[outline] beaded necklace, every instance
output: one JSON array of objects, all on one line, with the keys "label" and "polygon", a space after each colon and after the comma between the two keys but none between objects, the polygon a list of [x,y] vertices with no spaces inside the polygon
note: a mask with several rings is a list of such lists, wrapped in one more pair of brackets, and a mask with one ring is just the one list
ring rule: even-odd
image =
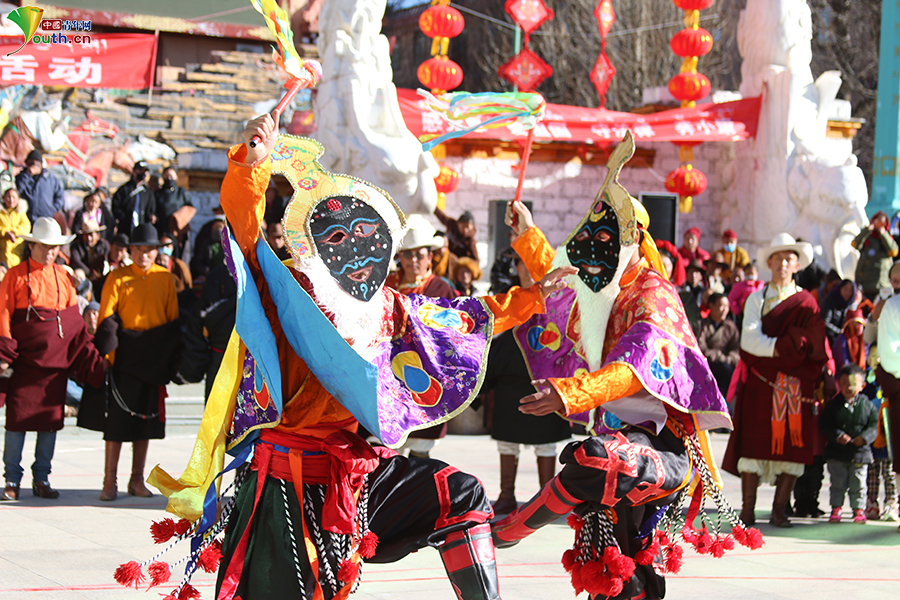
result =
[{"label": "beaded necklace", "polygon": [[[32,301],[30,281],[30,266],[31,258],[27,259],[27,291],[28,305],[26,315],[26,321],[29,321],[32,312],[40,322],[48,319],[43,319],[33,306]],[[58,326],[58,334],[60,338],[64,338],[59,307],[60,303],[60,289],[57,271],[54,264],[50,266],[53,268],[57,290],[56,315],[56,319]]]}]

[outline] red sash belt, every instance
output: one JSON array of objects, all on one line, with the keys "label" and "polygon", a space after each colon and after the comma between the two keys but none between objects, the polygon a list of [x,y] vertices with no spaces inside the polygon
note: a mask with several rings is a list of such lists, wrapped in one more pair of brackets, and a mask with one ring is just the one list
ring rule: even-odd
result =
[{"label": "red sash belt", "polygon": [[[366,476],[379,465],[379,455],[362,438],[346,429],[354,423],[353,418],[338,422],[316,425],[303,429],[301,433],[284,433],[268,429],[261,432],[259,441],[255,446],[251,469],[257,472],[257,486],[250,518],[226,570],[217,600],[229,600],[234,597],[243,570],[252,523],[267,476],[292,482],[303,514],[303,483],[307,483],[327,486],[322,518],[322,528],[340,534],[354,534],[358,495]],[[314,599],[322,598],[322,592],[318,582],[318,560],[314,545],[305,544],[311,567],[317,581]],[[301,517],[304,539],[309,540],[305,519]]]}]

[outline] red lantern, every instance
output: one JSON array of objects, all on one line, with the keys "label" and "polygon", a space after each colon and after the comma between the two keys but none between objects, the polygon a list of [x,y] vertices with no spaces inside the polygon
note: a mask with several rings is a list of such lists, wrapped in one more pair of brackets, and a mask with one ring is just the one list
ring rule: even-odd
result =
[{"label": "red lantern", "polygon": [[465,24],[462,14],[456,9],[452,7],[443,5],[436,5],[429,8],[422,13],[419,20],[419,26],[426,36],[433,38],[453,38],[459,35],[463,31]]},{"label": "red lantern", "polygon": [[688,28],[679,32],[671,39],[670,44],[673,52],[678,56],[683,57],[702,56],[707,54],[713,48],[713,40],[711,34],[706,30],[702,28]]},{"label": "red lantern", "polygon": [[528,47],[524,47],[522,51],[498,69],[498,74],[515,85],[520,92],[532,91],[554,72],[552,67],[543,60]]},{"label": "red lantern", "polygon": [[669,91],[675,98],[685,102],[693,102],[707,97],[711,91],[711,83],[705,75],[698,73],[681,73],[670,80],[668,86]]},{"label": "red lantern", "polygon": [[679,8],[686,11],[701,10],[708,8],[713,4],[714,0],[673,0],[675,5]]},{"label": "red lantern", "polygon": [[702,193],[706,190],[708,184],[706,176],[700,171],[692,167],[692,165],[687,165],[678,168],[670,173],[667,177],[665,183],[665,187],[669,192],[678,194],[683,197],[693,196]]},{"label": "red lantern", "polygon": [[434,180],[438,192],[443,194],[452,193],[459,187],[460,177],[458,173],[452,168],[443,163],[439,163],[440,171],[439,175]]},{"label": "red lantern", "polygon": [[463,77],[463,71],[459,65],[445,56],[438,56],[427,60],[419,65],[417,72],[418,79],[425,87],[431,90],[437,90],[441,93],[454,89],[462,83]]}]

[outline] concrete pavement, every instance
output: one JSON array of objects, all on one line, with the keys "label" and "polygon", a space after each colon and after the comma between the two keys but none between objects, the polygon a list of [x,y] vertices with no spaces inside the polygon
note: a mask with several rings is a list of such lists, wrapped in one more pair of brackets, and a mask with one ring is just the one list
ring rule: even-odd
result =
[{"label": "concrete pavement", "polygon": [[[150,540],[149,524],[166,516],[164,498],[136,499],[123,494],[130,467],[130,452],[124,449],[119,471],[120,495],[116,502],[100,502],[97,498],[102,481],[103,449],[102,435],[69,425],[59,435],[51,482],[61,493],[59,500],[37,500],[26,487],[18,503],[0,503],[0,600],[51,599],[134,600],[145,596],[143,592],[121,588],[111,578],[120,562],[147,559],[161,549]],[[766,598],[837,600],[856,598],[868,600],[894,599],[900,596],[900,538],[896,523],[871,522],[864,526],[845,523],[831,526],[823,520],[797,519],[795,528],[780,531],[762,524],[766,547],[752,552],[741,547],[718,560],[686,551],[683,572],[668,578],[668,598],[696,597],[735,600]],[[514,548],[498,551],[501,593],[505,600],[558,599],[574,595],[559,560],[563,551],[572,545],[572,531],[561,521],[546,527]],[[425,549],[392,565],[365,565],[362,585],[354,597],[363,600],[453,600],[454,595],[445,577],[437,551]],[[151,442],[149,464],[159,463],[173,475],[183,470],[193,444],[202,391],[199,386],[171,387],[173,401],[166,441]],[[450,436],[440,443],[432,455],[480,477],[492,498],[500,491],[496,446],[487,436]],[[537,473],[532,453],[522,452],[516,497],[522,502],[537,491]],[[773,489],[762,487],[756,517],[764,523],[768,517]],[[193,580],[205,599],[213,599],[214,576],[200,573]],[[725,474],[725,493],[734,506],[739,506],[739,480]],[[24,485],[29,487],[33,444],[31,435],[26,444]],[[712,436],[717,457],[722,455],[727,436]],[[827,505],[827,478],[820,505]],[[171,587],[151,590],[152,598]],[[170,563],[179,557],[170,553]]]}]

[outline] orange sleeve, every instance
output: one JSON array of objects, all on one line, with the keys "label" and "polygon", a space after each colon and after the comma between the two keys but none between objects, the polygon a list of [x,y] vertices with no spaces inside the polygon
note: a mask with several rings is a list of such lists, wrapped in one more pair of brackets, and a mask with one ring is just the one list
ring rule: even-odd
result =
[{"label": "orange sleeve", "polygon": [[513,287],[506,293],[481,298],[494,315],[494,334],[498,334],[526,321],[534,314],[544,313],[545,309],[543,298],[538,284],[527,288]]},{"label": "orange sleeve", "polygon": [[602,367],[597,371],[567,378],[553,379],[548,381],[557,391],[565,404],[567,416],[587,411],[600,406],[607,402],[632,395],[644,388],[640,381],[629,367],[623,364],[615,363]]},{"label": "orange sleeve", "polygon": [[228,170],[222,184],[220,198],[221,204],[227,218],[231,231],[245,256],[252,263],[256,263],[255,247],[265,211],[265,192],[269,184],[271,173],[271,162],[268,157],[256,163],[249,164],[244,162],[247,150],[244,143],[231,148],[228,153]]},{"label": "orange sleeve", "polygon": [[14,285],[17,278],[15,273],[8,273],[0,283],[0,337],[4,337],[11,338],[11,317],[15,310],[15,294]]},{"label": "orange sleeve", "polygon": [[551,271],[553,261],[555,257],[555,250],[549,243],[541,230],[534,226],[527,230],[512,243],[512,247],[521,258],[535,282],[539,281]]}]

